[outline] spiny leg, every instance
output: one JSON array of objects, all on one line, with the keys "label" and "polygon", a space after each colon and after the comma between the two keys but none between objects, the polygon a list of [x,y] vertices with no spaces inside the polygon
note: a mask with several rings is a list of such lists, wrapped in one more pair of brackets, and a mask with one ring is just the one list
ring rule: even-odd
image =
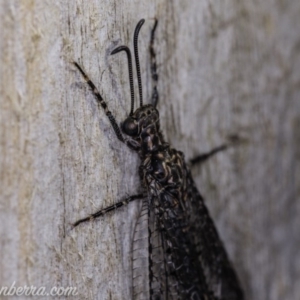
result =
[{"label": "spiny leg", "polygon": [[108,108],[107,105],[94,84],[89,78],[79,65],[75,62],[74,63],[74,64],[78,69],[90,87],[98,102],[102,107],[110,122],[114,130],[117,137],[121,142],[125,142],[125,140],[121,132],[120,128],[117,123],[114,117],[111,112]]},{"label": "spiny leg", "polygon": [[85,218],[79,220],[74,223],[73,222],[73,227],[75,227],[82,223],[87,222],[85,221],[90,221],[107,213],[117,209],[137,199],[141,199],[147,196],[143,194],[138,194],[136,195],[135,195],[128,197],[122,201],[116,203],[110,206],[100,210],[97,212]]},{"label": "spiny leg", "polygon": [[247,142],[248,140],[239,136],[240,135],[234,134],[232,135],[230,135],[226,138],[228,139],[228,143],[215,148],[210,151],[206,153],[201,154],[190,160],[189,161],[190,165],[193,166],[199,163],[201,163],[205,161],[211,157],[219,152],[226,150],[230,147],[235,147]]},{"label": "spiny leg", "polygon": [[149,48],[151,64],[151,70],[153,86],[152,97],[152,101],[151,101],[153,106],[156,107],[159,99],[159,96],[157,88],[158,76],[157,70],[156,55],[154,48],[154,43],[155,33],[157,26],[158,22],[156,18],[155,21],[155,22],[151,32],[151,36]]},{"label": "spiny leg", "polygon": [[189,161],[191,166],[193,166],[199,163],[202,163],[211,157],[219,152],[226,150],[228,147],[228,145],[224,144],[220,146],[215,148],[210,151],[199,155]]}]

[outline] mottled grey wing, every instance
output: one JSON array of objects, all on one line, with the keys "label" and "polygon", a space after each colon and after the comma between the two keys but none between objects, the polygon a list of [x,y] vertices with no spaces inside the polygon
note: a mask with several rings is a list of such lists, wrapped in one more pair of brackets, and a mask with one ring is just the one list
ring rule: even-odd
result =
[{"label": "mottled grey wing", "polygon": [[148,199],[144,198],[143,202],[135,228],[134,233],[132,247],[132,267],[133,277],[132,284],[133,288],[132,293],[132,300],[150,300],[149,270],[149,228],[148,230],[149,222],[149,204]]},{"label": "mottled grey wing", "polygon": [[188,299],[199,300],[243,300],[243,295],[238,280],[228,258],[218,234],[205,206],[202,198],[195,186],[188,169],[184,166],[184,180],[181,193],[168,191],[162,192],[156,197],[144,200],[142,209],[135,230],[133,246],[133,299],[170,300]]},{"label": "mottled grey wing", "polygon": [[184,202],[190,222],[192,225],[190,229],[195,245],[197,254],[202,267],[208,288],[214,295],[217,299],[228,300],[243,300],[244,298],[238,279],[234,270],[232,267],[222,242],[219,237],[217,231],[205,205],[202,197],[198,191],[191,176],[190,171],[187,169],[187,191],[189,201]]},{"label": "mottled grey wing", "polygon": [[166,284],[166,270],[162,237],[161,232],[159,229],[154,207],[150,204],[154,201],[150,199],[144,199],[142,207],[136,225],[134,233],[133,244],[133,300],[166,299],[173,299],[168,296],[167,290],[168,288]]},{"label": "mottled grey wing", "polygon": [[154,299],[170,299],[183,300],[187,299],[198,300],[215,300],[206,283],[204,272],[198,258],[198,254],[191,231],[191,226],[189,217],[183,204],[184,200],[169,192],[165,192],[152,199],[151,210],[155,212],[154,217],[159,235],[162,252],[162,262],[158,261],[164,269],[157,267],[158,278],[165,281],[159,284],[162,287],[163,297],[152,298]]},{"label": "mottled grey wing", "polygon": [[176,283],[171,275],[168,278],[168,263],[166,251],[167,251],[164,238],[164,234],[161,229],[158,216],[158,212],[153,205],[156,201],[152,198],[148,199],[144,199],[142,207],[135,228],[133,242],[133,299],[136,300],[155,300],[175,300],[180,299],[176,287]]},{"label": "mottled grey wing", "polygon": [[[160,287],[155,289],[153,295],[158,296],[149,299],[173,299],[214,300],[218,299],[223,300],[243,300],[243,294],[236,275],[229,261],[225,250],[214,225],[204,204],[203,199],[195,186],[189,171],[184,164],[183,169],[184,174],[181,188],[168,189],[159,193],[157,197],[153,197],[149,204],[149,209],[150,213],[149,222],[155,225],[154,232],[157,234],[149,239],[150,243],[158,245],[158,250],[152,249],[152,255],[151,257],[153,266],[150,265],[150,279],[153,272],[152,280],[154,287]],[[154,215],[150,216],[153,211]]]}]

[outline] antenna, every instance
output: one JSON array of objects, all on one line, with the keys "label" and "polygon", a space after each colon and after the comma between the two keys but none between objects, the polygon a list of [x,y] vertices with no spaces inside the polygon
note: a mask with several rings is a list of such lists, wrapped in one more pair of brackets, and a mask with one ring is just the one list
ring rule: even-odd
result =
[{"label": "antenna", "polygon": [[134,88],[133,79],[132,62],[132,58],[130,49],[126,46],[119,46],[111,52],[111,55],[113,55],[122,51],[125,51],[127,55],[128,61],[128,68],[130,85],[131,99],[131,108],[129,116],[133,114],[134,106]]},{"label": "antenna", "polygon": [[138,49],[138,35],[141,28],[145,21],[144,19],[141,19],[138,23],[135,29],[133,42],[134,44],[134,50],[136,65],[137,76],[138,82],[139,91],[140,101],[140,106],[143,106],[143,102],[142,87],[141,76],[139,60]]}]

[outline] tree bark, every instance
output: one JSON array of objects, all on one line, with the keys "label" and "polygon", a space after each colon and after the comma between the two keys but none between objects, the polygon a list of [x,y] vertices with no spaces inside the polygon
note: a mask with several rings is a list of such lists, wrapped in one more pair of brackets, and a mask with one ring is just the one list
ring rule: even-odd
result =
[{"label": "tree bark", "polygon": [[1,1],[0,24],[2,37],[0,41],[1,60],[0,79],[1,96],[0,143],[1,167],[0,288],[11,285],[45,287],[48,291],[53,287],[76,287],[79,295],[73,299],[131,299],[131,240],[140,202],[133,203],[115,212],[71,230],[71,223],[140,190],[138,174],[138,157],[117,139],[103,110],[98,108],[90,90],[71,62],[78,61],[98,88],[118,122],[123,121],[130,111],[130,98],[126,60],[122,55],[110,56],[111,49],[122,44],[132,47],[133,32],[136,24],[142,17],[147,20],[141,31],[139,46],[145,102],[150,100],[152,90],[149,51],[150,31],[156,17],[158,22],[155,40],[158,67],[161,125],[166,138],[176,149],[183,151],[188,159],[238,137],[239,142],[192,172],[214,220],[241,281],[247,300],[286,299],[297,299],[300,294],[299,276],[300,272],[299,246],[300,208],[300,56],[300,2],[296,0],[285,2],[277,0],[257,1],[252,0],[206,1],[143,1]]}]

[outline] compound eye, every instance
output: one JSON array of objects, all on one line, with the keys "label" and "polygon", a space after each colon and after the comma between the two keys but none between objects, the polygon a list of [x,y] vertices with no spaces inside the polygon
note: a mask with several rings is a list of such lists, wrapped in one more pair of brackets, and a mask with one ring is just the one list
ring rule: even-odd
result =
[{"label": "compound eye", "polygon": [[124,133],[130,136],[133,136],[138,134],[138,125],[135,120],[131,117],[129,117],[123,122],[122,126],[122,130],[123,128]]},{"label": "compound eye", "polygon": [[155,160],[153,163],[153,167],[154,175],[157,180],[161,180],[165,178],[166,174],[166,172],[162,163],[160,160]]}]

